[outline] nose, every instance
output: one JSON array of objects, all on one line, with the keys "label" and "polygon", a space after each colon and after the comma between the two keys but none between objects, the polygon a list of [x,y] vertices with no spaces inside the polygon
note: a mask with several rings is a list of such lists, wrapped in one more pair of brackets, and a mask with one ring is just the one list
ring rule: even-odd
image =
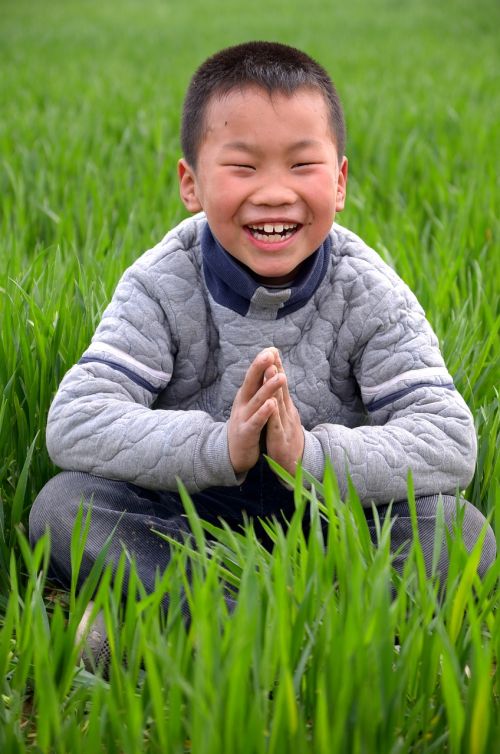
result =
[{"label": "nose", "polygon": [[253,191],[251,198],[252,203],[257,206],[270,206],[274,207],[283,206],[289,206],[293,204],[297,201],[297,196],[292,187],[280,171],[271,173],[269,172],[263,175],[258,187]]}]

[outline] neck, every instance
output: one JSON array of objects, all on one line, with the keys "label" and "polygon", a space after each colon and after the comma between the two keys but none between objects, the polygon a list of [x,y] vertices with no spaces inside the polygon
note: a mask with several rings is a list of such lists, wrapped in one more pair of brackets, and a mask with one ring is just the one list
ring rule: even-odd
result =
[{"label": "neck", "polygon": [[207,223],[202,233],[201,242],[205,280],[211,295],[218,304],[225,306],[243,316],[258,316],[259,309],[266,318],[280,318],[302,307],[312,296],[324,278],[331,255],[331,241],[329,235],[317,250],[301,264],[295,272],[294,279],[290,281],[274,278],[257,279],[250,269],[241,264],[224,249],[213,235]]}]

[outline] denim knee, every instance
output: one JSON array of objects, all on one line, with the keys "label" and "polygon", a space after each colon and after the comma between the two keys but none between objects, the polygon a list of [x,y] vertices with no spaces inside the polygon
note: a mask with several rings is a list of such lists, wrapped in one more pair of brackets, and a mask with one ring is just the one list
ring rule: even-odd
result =
[{"label": "denim knee", "polygon": [[[460,500],[457,507],[457,500],[455,496],[447,495],[435,495],[419,498],[415,501],[418,527],[418,534],[424,557],[427,574],[431,573],[434,554],[434,547],[438,507],[441,500],[445,527],[451,534],[454,530],[458,510],[463,517],[461,530],[463,541],[467,551],[471,551],[478,540],[484,527],[486,527],[478,573],[482,578],[496,557],[496,542],[494,533],[482,512],[466,500]],[[410,509],[407,501],[395,502],[390,510],[393,520],[391,532],[391,549],[398,553],[394,560],[394,567],[401,572],[407,557],[413,536]],[[446,578],[449,565],[449,555],[446,536],[443,536],[437,570],[443,582]],[[375,526],[370,524],[371,537],[375,539]],[[389,511],[385,506],[382,510],[382,519]]]},{"label": "denim knee", "polygon": [[37,496],[32,506],[29,517],[29,538],[32,545],[36,543],[49,528],[52,537],[58,532],[65,531],[71,533],[78,510],[81,498],[81,486],[77,482],[76,475],[71,472],[61,472],[47,482]]},{"label": "denim knee", "polygon": [[[466,549],[470,552],[478,540],[484,527],[486,526],[486,532],[482,547],[482,552],[478,570],[479,575],[483,577],[489,567],[494,563],[497,553],[496,540],[494,532],[481,511],[469,502],[462,500],[461,503],[465,508],[464,513],[462,531],[462,536]],[[455,501],[451,498],[447,498],[448,501],[453,500],[453,506],[451,505],[453,519],[450,522],[450,515],[445,507],[445,517],[447,525],[450,529],[455,516]]]}]

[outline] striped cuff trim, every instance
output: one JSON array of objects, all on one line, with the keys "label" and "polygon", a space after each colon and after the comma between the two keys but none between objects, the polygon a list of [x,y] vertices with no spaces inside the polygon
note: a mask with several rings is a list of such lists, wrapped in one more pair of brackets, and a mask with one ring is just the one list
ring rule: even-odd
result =
[{"label": "striped cuff trim", "polygon": [[362,393],[365,399],[367,399],[385,391],[397,384],[406,380],[416,380],[419,384],[431,378],[439,377],[444,378],[448,381],[452,381],[448,370],[444,367],[429,367],[425,368],[409,370],[399,374],[391,379],[377,385],[370,387],[361,387]]},{"label": "striped cuff trim", "polygon": [[402,389],[366,405],[367,411],[371,413],[380,409],[402,398],[416,390],[424,387],[428,387],[451,390],[455,390],[455,387],[453,383],[441,384],[430,382],[423,382]]},{"label": "striped cuff trim", "polygon": [[96,341],[91,343],[87,350],[87,354],[95,352],[104,353],[116,357],[119,361],[129,366],[135,371],[139,371],[147,375],[163,382],[169,382],[171,375],[165,372],[149,367],[120,349],[103,342]]},{"label": "striped cuff trim", "polygon": [[96,357],[89,356],[87,357],[82,357],[77,364],[96,363],[101,363],[124,374],[133,382],[147,390],[153,394],[157,395],[162,391],[162,387],[158,388],[154,386],[146,380],[121,364],[109,360]]}]

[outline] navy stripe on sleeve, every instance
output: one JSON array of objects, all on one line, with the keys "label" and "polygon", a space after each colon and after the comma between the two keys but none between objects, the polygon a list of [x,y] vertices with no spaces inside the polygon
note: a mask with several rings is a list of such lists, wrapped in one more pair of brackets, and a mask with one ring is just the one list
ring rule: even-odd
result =
[{"label": "navy stripe on sleeve", "polygon": [[421,382],[399,390],[386,396],[376,400],[366,405],[367,411],[372,412],[380,409],[422,387],[428,387],[441,388],[449,390],[455,390],[455,387],[453,383],[439,384],[428,382]]},{"label": "navy stripe on sleeve", "polygon": [[92,356],[82,357],[77,364],[82,364],[94,362],[101,363],[126,375],[130,380],[154,394],[159,394],[162,390],[162,388],[157,388],[143,378],[124,366],[116,362]]}]

